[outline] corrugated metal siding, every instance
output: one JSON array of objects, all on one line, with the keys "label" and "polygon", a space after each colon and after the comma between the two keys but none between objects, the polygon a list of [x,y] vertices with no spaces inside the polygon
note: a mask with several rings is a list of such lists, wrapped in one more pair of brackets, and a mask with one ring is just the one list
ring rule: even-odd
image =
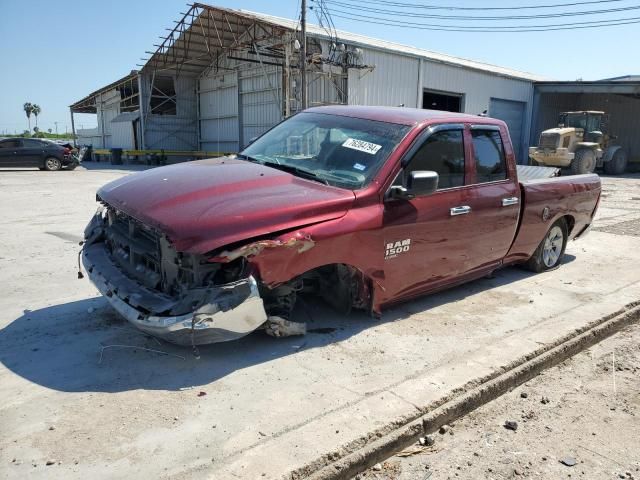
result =
[{"label": "corrugated metal siding", "polygon": [[[176,115],[167,115],[145,114],[143,119],[145,130],[145,148],[150,149],[183,150],[198,150],[197,131],[196,78],[182,75],[175,79],[176,103]],[[141,100],[144,104],[143,111],[148,113],[149,107],[149,96],[151,79],[149,75],[142,75],[142,91]]]},{"label": "corrugated metal siding", "polygon": [[254,63],[225,60],[222,64],[225,68],[232,68],[237,71],[222,73],[212,73],[199,79],[200,125],[200,141],[201,149],[225,152],[235,152],[240,150],[253,138],[263,133],[283,118],[282,79],[282,68],[275,66],[266,65],[263,67]]},{"label": "corrugated metal siding", "polygon": [[403,104],[408,107],[422,107],[418,103],[419,59],[411,57],[368,49],[363,49],[363,64],[375,66],[374,71],[354,69],[349,70],[348,79],[348,103],[354,105],[373,105],[396,106]]},{"label": "corrugated metal siding", "polygon": [[229,72],[205,77],[199,80],[200,126],[200,149],[208,151],[233,152],[238,150],[239,132],[238,101],[238,72]]},{"label": "corrugated metal siding", "polygon": [[135,149],[135,144],[133,130],[133,125],[131,121],[122,121],[118,122],[110,122],[111,135],[110,139],[111,147],[114,147],[126,149]]},{"label": "corrugated metal siding", "polygon": [[91,145],[95,148],[102,148],[102,138],[98,129],[99,128],[94,128],[90,129],[80,129],[75,131],[78,137],[77,141],[79,145]]},{"label": "corrugated metal siding", "polygon": [[523,149],[524,143],[526,143],[524,126],[526,109],[527,104],[523,102],[493,98],[490,101],[490,106],[488,114],[492,117],[502,120],[507,124],[516,157],[516,161],[521,164],[528,164],[528,155]]},{"label": "corrugated metal siding", "polygon": [[244,146],[253,138],[260,135],[282,119],[282,69],[273,65],[242,70],[239,73],[240,89],[239,87],[241,112],[240,117],[242,128],[240,140],[240,148]]},{"label": "corrugated metal siding", "polygon": [[546,94],[541,94],[536,124],[532,137],[532,144],[534,144],[542,131],[557,126],[558,114],[565,111],[586,110],[602,110],[610,115],[610,133],[618,137],[613,143],[625,147],[630,159],[640,159],[640,113],[640,100],[623,95],[609,94]]},{"label": "corrugated metal siding", "polygon": [[560,112],[573,110],[577,110],[578,100],[578,94],[545,94],[540,94],[540,99],[535,117],[535,124],[532,125],[530,143],[532,146],[536,146],[541,132],[546,129],[553,128],[558,126],[558,117]]}]

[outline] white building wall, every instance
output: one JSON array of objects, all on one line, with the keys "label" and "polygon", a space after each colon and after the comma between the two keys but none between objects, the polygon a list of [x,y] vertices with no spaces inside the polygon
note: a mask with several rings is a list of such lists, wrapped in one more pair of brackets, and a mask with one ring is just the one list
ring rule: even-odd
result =
[{"label": "white building wall", "polygon": [[531,81],[503,77],[493,74],[425,60],[423,64],[422,75],[423,73],[422,84],[424,89],[464,94],[463,113],[480,114],[485,110],[489,110],[491,98],[524,102],[528,103],[528,111],[530,116],[533,93],[533,85]]},{"label": "white building wall", "polygon": [[519,163],[526,160],[524,152],[528,152],[529,142],[529,137],[528,133],[531,129],[531,124],[533,101],[533,82],[525,80],[511,78],[451,65],[441,64],[424,60],[422,71],[422,81],[423,89],[463,94],[462,109],[464,113],[473,114],[479,114],[485,111],[490,112],[491,99],[500,99],[526,103],[522,125],[522,131],[526,133],[520,139],[512,138]]},{"label": "white building wall", "polygon": [[348,75],[348,103],[354,105],[371,105],[398,106],[402,104],[407,107],[422,107],[418,104],[419,76],[419,68],[420,62],[418,58],[369,49],[363,49],[363,64],[375,66],[374,70],[358,69],[350,69]]},{"label": "white building wall", "polygon": [[239,116],[238,111],[239,107],[238,90],[238,72],[224,72],[203,77],[199,81],[200,145],[200,149],[206,151],[229,152],[237,151],[239,144]]},{"label": "white building wall", "polygon": [[[485,111],[489,112],[492,98],[526,103],[522,129],[525,133],[530,131],[533,99],[533,85],[532,81],[506,77],[501,75],[433,61],[428,59],[368,48],[363,48],[362,64],[376,66],[372,71],[364,69],[349,69],[348,103],[355,105],[371,105],[400,106],[422,108],[422,92],[426,90],[462,95],[462,113],[479,114]],[[528,135],[524,134],[522,140],[515,139],[517,152],[525,151],[528,147]]]},{"label": "white building wall", "polygon": [[133,129],[133,125],[131,121],[119,121],[111,123],[111,135],[110,139],[112,148],[133,149],[135,148],[135,143]]},{"label": "white building wall", "polygon": [[[375,66],[371,69],[348,69],[347,103],[354,105],[371,105],[400,106],[422,108],[422,95],[424,90],[462,94],[462,109],[464,113],[477,114],[490,109],[492,98],[525,103],[525,109],[522,130],[527,133],[530,129],[533,95],[533,81],[513,78],[494,73],[438,62],[422,57],[360,45],[363,64]],[[226,60],[222,65],[235,71],[223,70],[226,74],[208,73],[199,80],[200,149],[222,151],[240,149],[247,141],[281,120],[283,111],[282,88],[282,71],[276,67],[267,67],[264,72],[261,67],[251,63]],[[331,84],[329,76],[309,73],[309,105],[339,103],[337,91]],[[528,135],[524,135],[517,150],[525,152],[528,147]],[[325,42],[321,41],[323,52],[326,48]],[[355,45],[347,45],[348,50]]]},{"label": "white building wall", "polygon": [[77,137],[77,143],[82,146],[86,145],[90,145],[94,148],[102,148],[102,137],[98,128],[94,128],[90,129],[80,129],[76,130]]},{"label": "white building wall", "polygon": [[100,146],[103,148],[110,148],[119,146],[113,143],[112,134],[112,121],[120,112],[120,95],[118,91],[114,89],[100,95],[98,103],[98,130],[100,131],[100,135],[104,138],[104,143]]},{"label": "white building wall", "polygon": [[283,119],[282,71],[280,67],[226,59],[221,63],[226,69],[219,72],[212,71],[200,78],[198,94],[199,101],[200,139],[200,150],[220,152],[238,152],[251,140]]}]

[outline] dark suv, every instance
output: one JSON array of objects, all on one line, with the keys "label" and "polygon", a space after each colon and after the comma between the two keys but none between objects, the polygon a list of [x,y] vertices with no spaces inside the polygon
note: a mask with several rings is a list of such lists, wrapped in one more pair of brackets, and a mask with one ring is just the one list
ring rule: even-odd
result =
[{"label": "dark suv", "polygon": [[69,147],[62,146],[50,141],[41,139],[21,138],[10,138],[8,139],[0,140],[0,168],[13,167],[36,167],[42,170],[54,171],[59,170],[64,167],[71,170],[78,166],[78,161]]}]

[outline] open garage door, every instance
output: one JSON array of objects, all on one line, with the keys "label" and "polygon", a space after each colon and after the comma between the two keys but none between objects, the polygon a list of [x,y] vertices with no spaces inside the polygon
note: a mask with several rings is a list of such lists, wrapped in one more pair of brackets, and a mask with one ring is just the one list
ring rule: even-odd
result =
[{"label": "open garage door", "polygon": [[535,84],[534,104],[531,137],[531,144],[536,144],[542,131],[557,126],[559,114],[563,112],[589,110],[603,111],[610,116],[608,132],[616,137],[611,143],[621,146],[627,154],[629,161],[628,170],[633,171],[640,171],[640,106],[640,77],[624,77],[619,79],[584,82],[539,82]]},{"label": "open garage door", "polygon": [[524,143],[523,133],[526,108],[526,103],[522,102],[502,99],[492,98],[490,101],[489,116],[504,121],[507,125],[509,129],[511,140],[513,144],[517,163],[526,164],[528,159],[523,151]]}]

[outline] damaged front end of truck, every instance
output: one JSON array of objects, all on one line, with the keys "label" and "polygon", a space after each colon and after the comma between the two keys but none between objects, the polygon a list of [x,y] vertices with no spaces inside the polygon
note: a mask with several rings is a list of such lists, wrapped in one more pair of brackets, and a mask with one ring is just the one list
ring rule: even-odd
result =
[{"label": "damaged front end of truck", "polygon": [[[325,265],[292,275],[289,270],[290,266],[316,246],[311,236],[300,230],[239,243],[204,254],[178,252],[165,234],[100,200],[101,206],[86,228],[81,256],[84,268],[90,280],[107,299],[114,309],[140,330],[175,344],[193,346],[236,340],[260,328],[274,337],[306,334],[306,323],[290,321],[299,293],[308,293],[320,297],[339,312],[348,313],[352,308],[371,309],[371,290],[366,278],[360,271],[344,264]],[[266,280],[258,275],[260,271],[270,274]]]},{"label": "damaged front end of truck", "polygon": [[212,262],[207,256],[176,252],[167,237],[155,229],[108,205],[102,205],[85,229],[85,239],[81,255],[84,267],[91,281],[121,315],[142,331],[180,345],[200,345],[237,339],[261,327],[268,317],[256,280],[251,274],[245,257],[240,256],[229,262]]}]

